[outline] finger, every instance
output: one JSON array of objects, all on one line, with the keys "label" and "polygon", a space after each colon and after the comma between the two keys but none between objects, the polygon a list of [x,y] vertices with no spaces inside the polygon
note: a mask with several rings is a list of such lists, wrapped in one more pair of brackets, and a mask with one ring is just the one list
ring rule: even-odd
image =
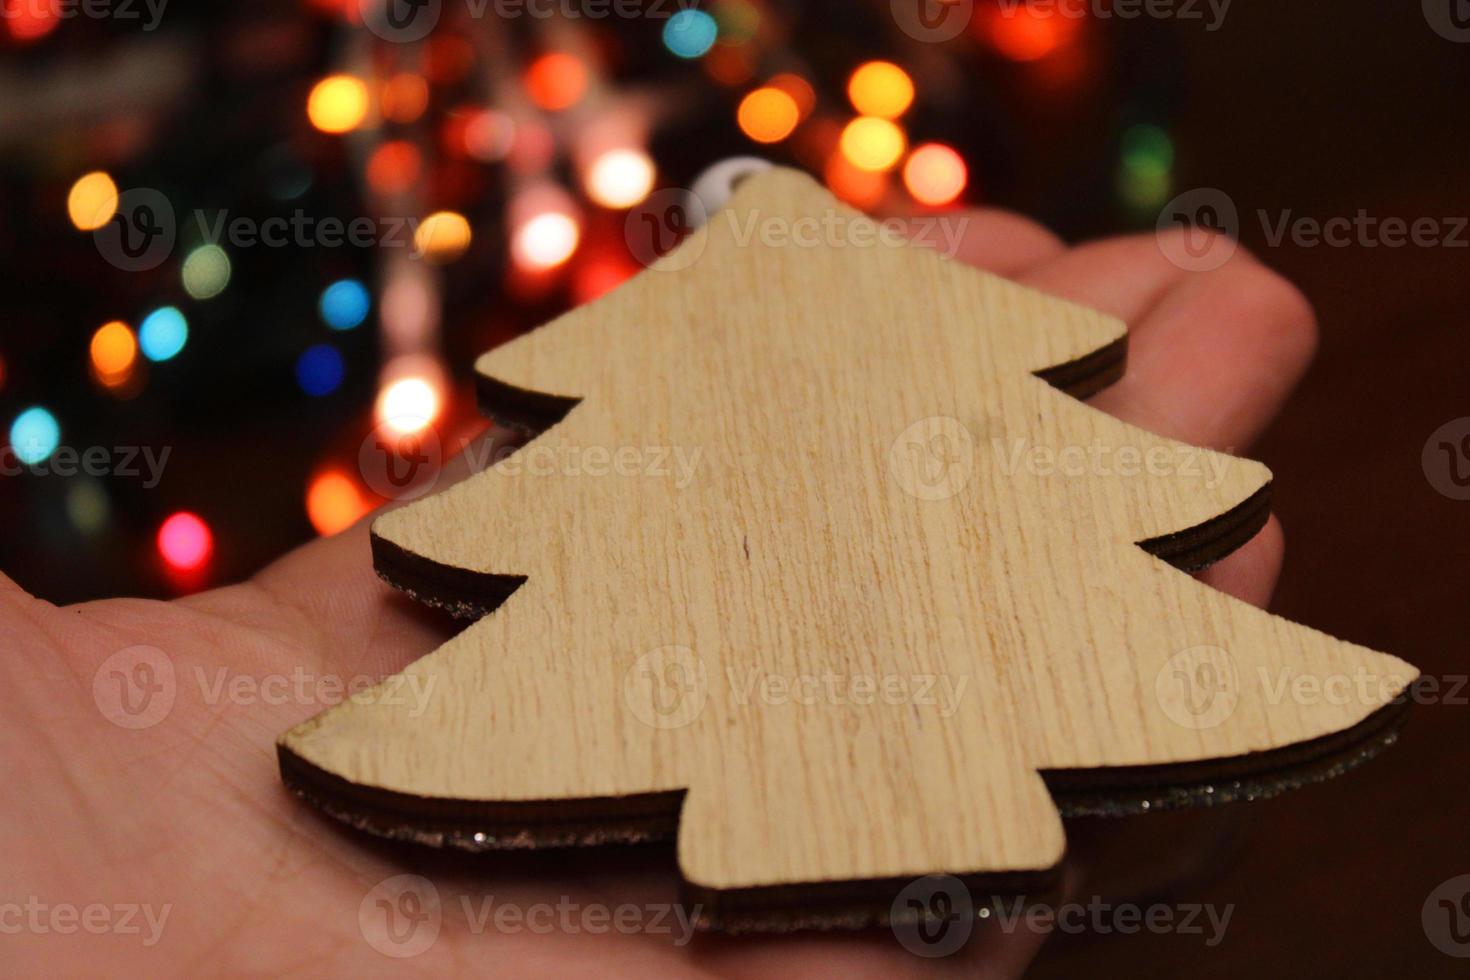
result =
[{"label": "finger", "polygon": [[1268,604],[1279,577],[1284,555],[1284,538],[1280,523],[1273,514],[1258,534],[1234,553],[1199,574],[1199,578],[1206,583],[1241,600],[1263,608]]},{"label": "finger", "polygon": [[1153,235],[1102,242],[1078,248],[1029,271],[1020,278],[1029,285],[1122,318],[1130,327],[1129,365],[1125,378],[1096,397],[1094,405],[1134,424],[1189,443],[1230,451],[1245,449],[1269,423],[1309,365],[1316,346],[1316,321],[1308,302],[1298,290],[1241,250],[1218,268],[1207,272],[1187,272],[1171,264]]},{"label": "finger", "polygon": [[987,208],[930,215],[895,215],[890,218],[904,222],[904,233],[915,243],[926,245],[967,264],[1004,276],[1013,276],[1063,254],[1067,249],[1061,239],[1041,225],[1020,215],[999,209]]}]

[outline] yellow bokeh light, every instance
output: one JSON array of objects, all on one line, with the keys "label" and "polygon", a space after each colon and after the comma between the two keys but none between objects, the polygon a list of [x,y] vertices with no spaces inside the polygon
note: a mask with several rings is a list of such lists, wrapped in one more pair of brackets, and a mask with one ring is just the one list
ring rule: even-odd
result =
[{"label": "yellow bokeh light", "polygon": [[114,181],[106,172],[97,171],[86,174],[74,183],[68,195],[68,213],[73,225],[80,231],[93,231],[100,228],[113,218],[118,206],[118,190]]},{"label": "yellow bokeh light", "polygon": [[906,138],[901,128],[891,121],[877,117],[863,116],[855,119],[844,128],[839,143],[842,154],[855,166],[862,170],[875,171],[886,171],[892,169],[903,155],[906,148]]},{"label": "yellow bokeh light", "polygon": [[447,263],[458,259],[468,248],[472,240],[472,232],[468,221],[463,215],[452,211],[440,211],[427,216],[414,232],[414,242],[417,253],[433,263]]},{"label": "yellow bokeh light", "polygon": [[589,170],[586,183],[589,196],[599,204],[611,208],[627,208],[642,202],[651,191],[655,176],[654,164],[647,154],[634,149],[620,149],[604,153],[595,160]]},{"label": "yellow bokeh light", "polygon": [[128,325],[120,321],[113,321],[102,326],[93,335],[90,345],[90,356],[92,365],[97,378],[108,386],[116,386],[126,381],[136,362],[138,347],[136,339]]},{"label": "yellow bokeh light", "polygon": [[746,95],[738,107],[737,120],[740,128],[750,139],[763,143],[775,143],[789,136],[795,128],[800,118],[800,111],[796,101],[789,93],[778,88],[767,86],[755,90]]},{"label": "yellow bokeh light", "polygon": [[314,127],[324,132],[337,134],[348,132],[360,126],[366,117],[369,105],[367,86],[358,78],[347,75],[333,75],[323,79],[314,86],[309,96],[307,107],[308,117]]},{"label": "yellow bokeh light", "polygon": [[904,184],[917,202],[931,206],[940,206],[952,203],[964,190],[968,180],[968,169],[960,155],[951,147],[938,143],[928,143],[915,148],[905,164],[903,171]]},{"label": "yellow bokeh light", "polygon": [[545,271],[565,263],[575,251],[580,241],[580,230],[576,221],[569,215],[557,212],[548,212],[535,216],[518,229],[512,240],[512,255],[518,265],[531,270]]},{"label": "yellow bokeh light", "polygon": [[915,91],[913,82],[904,70],[891,62],[881,61],[869,61],[855,70],[849,80],[848,89],[849,100],[860,114],[888,119],[894,119],[903,114],[913,102]]}]

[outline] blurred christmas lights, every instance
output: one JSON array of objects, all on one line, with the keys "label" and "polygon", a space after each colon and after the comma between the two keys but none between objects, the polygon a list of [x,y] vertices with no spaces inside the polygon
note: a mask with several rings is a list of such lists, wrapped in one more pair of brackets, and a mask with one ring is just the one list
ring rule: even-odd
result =
[{"label": "blurred christmas lights", "polygon": [[138,333],[138,342],[144,356],[150,361],[159,362],[167,361],[177,355],[185,346],[188,336],[188,324],[186,318],[176,307],[166,306],[152,312],[141,322]]},{"label": "blurred christmas lights", "polygon": [[345,376],[345,366],[339,352],[331,344],[321,343],[312,346],[302,353],[296,362],[295,373],[298,384],[309,396],[320,397],[330,394],[339,388]]},{"label": "blurred christmas lights", "polygon": [[106,387],[119,387],[128,381],[136,362],[138,346],[135,336],[128,325],[120,321],[112,321],[99,328],[92,337],[89,348],[90,358],[94,376]]},{"label": "blurred christmas lights", "polygon": [[309,519],[317,533],[323,536],[335,534],[349,527],[371,510],[372,505],[353,480],[340,470],[331,469],[317,475],[309,482],[306,499],[306,508]]},{"label": "blurred christmas lights", "polygon": [[762,143],[776,143],[788,137],[796,127],[800,119],[800,112],[796,100],[787,92],[779,88],[767,86],[752,91],[743,98],[737,109],[737,122],[742,131],[752,140]]},{"label": "blurred christmas lights", "polygon": [[843,129],[840,140],[840,150],[850,163],[860,169],[870,171],[886,171],[892,169],[902,157],[906,148],[906,139],[902,129],[890,120],[869,116],[860,116],[852,121]]},{"label": "blurred christmas lights", "polygon": [[219,295],[228,285],[232,272],[230,260],[226,252],[219,245],[209,244],[196,248],[186,257],[181,270],[182,283],[189,295],[196,300],[207,300]]},{"label": "blurred christmas lights", "polygon": [[348,75],[334,75],[323,79],[315,85],[309,94],[307,108],[308,117],[313,126],[326,133],[338,134],[352,131],[362,124],[368,114],[369,102],[367,87],[361,79]]},{"label": "blurred christmas lights", "polygon": [[462,256],[472,242],[472,232],[467,219],[461,214],[451,211],[440,211],[429,215],[420,223],[414,233],[414,241],[416,253],[432,263],[440,264],[452,262]]},{"label": "blurred christmas lights", "polygon": [[534,61],[527,70],[525,78],[526,91],[531,100],[541,108],[550,111],[558,111],[567,109],[578,103],[584,96],[588,87],[589,75],[586,65],[574,55],[562,52],[552,52],[543,55]]},{"label": "blurred christmas lights", "polygon": [[871,61],[860,66],[851,76],[848,85],[848,97],[859,114],[895,120],[909,108],[915,97],[915,86],[908,74],[895,64],[884,61]]},{"label": "blurred christmas lights", "polygon": [[706,54],[714,44],[719,32],[716,20],[707,12],[692,8],[678,11],[666,21],[662,34],[663,43],[671,53],[686,59],[698,58]]},{"label": "blurred christmas lights", "polygon": [[589,198],[608,208],[628,208],[642,202],[652,190],[655,174],[653,161],[642,150],[620,149],[601,154],[593,163],[587,177],[586,188]]},{"label": "blurred christmas lights", "polygon": [[213,536],[207,524],[195,514],[185,511],[181,511],[173,514],[162,523],[157,532],[156,545],[161,556],[172,569],[185,572],[198,570],[208,562],[213,550]]},{"label": "blurred christmas lights", "polygon": [[117,211],[119,195],[117,185],[106,172],[96,171],[85,175],[77,180],[70,189],[67,203],[70,220],[77,229],[84,232],[95,231],[111,220]]},{"label": "blurred christmas lights", "polygon": [[371,307],[371,298],[366,286],[356,279],[344,279],[330,285],[323,292],[319,302],[319,311],[323,320],[331,329],[341,331],[350,330],[362,324],[367,317]]},{"label": "blurred christmas lights", "polygon": [[964,192],[968,179],[968,171],[962,156],[951,147],[938,143],[926,143],[915,148],[904,165],[903,178],[905,186],[917,202],[936,207],[951,203]]},{"label": "blurred christmas lights", "polygon": [[36,465],[48,459],[57,449],[60,438],[60,426],[52,412],[40,406],[33,406],[21,412],[13,422],[9,434],[10,446],[16,457],[25,465]]}]

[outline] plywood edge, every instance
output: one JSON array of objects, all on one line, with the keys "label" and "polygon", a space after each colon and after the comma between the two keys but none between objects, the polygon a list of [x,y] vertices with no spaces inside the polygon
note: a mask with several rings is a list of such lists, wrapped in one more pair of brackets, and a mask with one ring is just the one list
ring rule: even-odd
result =
[{"label": "plywood edge", "polygon": [[[293,794],[342,823],[378,837],[438,848],[454,848],[473,852],[622,845],[666,841],[676,837],[686,791],[653,792],[626,796],[508,802],[420,796],[351,782],[304,759],[290,747],[297,727],[281,737],[276,748],[283,783]],[[1134,815],[1190,806],[1215,806],[1270,798],[1287,791],[1335,778],[1370,760],[1395,743],[1408,714],[1411,699],[1401,697],[1374,712],[1354,727],[1309,741],[1240,756],[1187,763],[1040,772],[1057,807],[1065,818]],[[899,878],[794,883],[771,887],[719,889],[683,880],[681,896],[701,930],[731,933],[861,928],[888,925],[893,901],[914,878]],[[933,874],[951,874],[966,885],[977,907],[996,898],[1038,899],[1056,884],[1060,866],[1032,870],[974,873],[961,869],[934,869]]]}]

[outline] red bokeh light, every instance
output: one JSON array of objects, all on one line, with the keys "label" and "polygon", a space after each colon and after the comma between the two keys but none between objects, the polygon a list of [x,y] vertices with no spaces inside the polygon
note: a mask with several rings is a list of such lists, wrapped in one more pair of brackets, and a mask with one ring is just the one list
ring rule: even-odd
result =
[{"label": "red bokeh light", "polygon": [[201,568],[209,559],[213,550],[212,534],[206,523],[196,515],[188,512],[177,512],[166,519],[160,527],[157,536],[157,546],[160,554],[170,567],[179,571],[192,571]]}]

